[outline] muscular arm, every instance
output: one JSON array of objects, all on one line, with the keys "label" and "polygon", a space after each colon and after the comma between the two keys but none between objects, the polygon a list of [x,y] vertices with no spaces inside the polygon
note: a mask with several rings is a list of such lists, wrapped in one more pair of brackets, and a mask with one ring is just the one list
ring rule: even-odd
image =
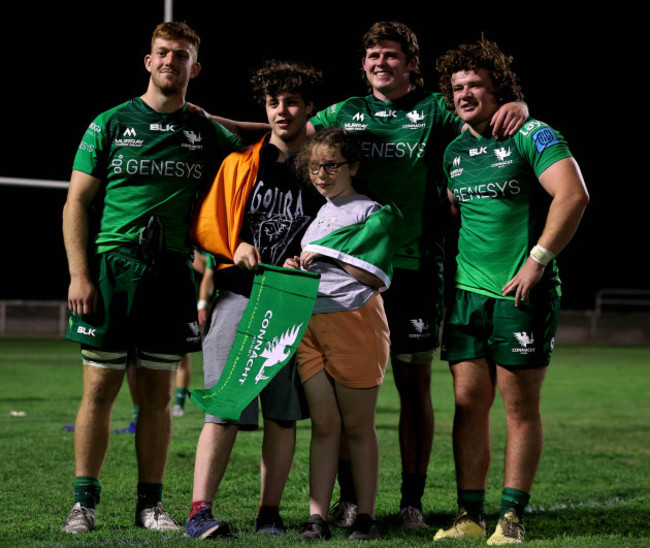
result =
[{"label": "muscular arm", "polygon": [[101,182],[100,180],[87,174],[74,170],[71,177],[67,198],[63,211],[62,229],[71,280],[68,293],[68,305],[70,310],[79,314],[87,314],[95,311],[97,303],[97,291],[91,277],[88,259],[89,225],[88,212],[93,199],[99,190]]},{"label": "muscular arm", "polygon": [[[557,255],[563,250],[573,237],[576,231],[589,200],[589,196],[581,173],[578,165],[573,158],[565,158],[552,165],[543,172],[539,179],[540,183],[553,198],[548,213],[544,229],[538,241],[538,245]],[[514,294],[517,307],[521,299],[527,300],[531,289],[538,283],[542,276],[545,267],[533,259],[529,257],[522,268],[503,288],[503,295]]]}]

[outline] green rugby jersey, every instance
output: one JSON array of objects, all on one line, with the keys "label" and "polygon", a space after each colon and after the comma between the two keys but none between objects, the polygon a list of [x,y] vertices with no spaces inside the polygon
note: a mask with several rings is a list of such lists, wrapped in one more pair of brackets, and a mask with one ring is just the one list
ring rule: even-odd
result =
[{"label": "green rugby jersey", "polygon": [[201,187],[213,179],[223,158],[241,145],[240,140],[214,121],[189,111],[187,105],[173,113],[159,113],[150,108],[141,98],[135,98],[101,114],[90,124],[79,146],[72,168],[102,180],[103,201],[101,205],[99,229],[95,236],[96,252],[101,253],[137,241],[140,230],[152,215],[158,215],[164,224],[167,249],[183,253],[189,252],[190,244],[188,234],[193,204]]},{"label": "green rugby jersey", "polygon": [[[560,160],[572,156],[562,136],[544,123],[530,118],[514,137],[499,141],[493,137],[476,137],[468,130],[450,144],[445,153],[444,166],[448,179],[448,187],[460,206],[461,224],[458,245],[456,287],[497,298],[515,300],[512,296],[502,297],[502,288],[523,266],[543,230],[551,199],[538,181],[538,177],[551,165]],[[560,295],[560,282],[555,260],[546,267],[542,280],[535,289],[553,295]]]},{"label": "green rugby jersey", "polygon": [[353,97],[322,110],[310,120],[316,129],[335,126],[357,133],[362,142],[364,157],[359,176],[362,185],[357,190],[365,193],[381,203],[395,203],[402,212],[406,221],[407,233],[394,258],[394,266],[398,268],[417,269],[425,253],[440,259],[442,250],[436,224],[440,219],[436,212],[444,187],[444,175],[441,169],[441,161],[446,145],[459,134],[462,123],[446,106],[441,94],[421,91],[413,91],[394,101],[382,101],[371,95],[364,97]]}]

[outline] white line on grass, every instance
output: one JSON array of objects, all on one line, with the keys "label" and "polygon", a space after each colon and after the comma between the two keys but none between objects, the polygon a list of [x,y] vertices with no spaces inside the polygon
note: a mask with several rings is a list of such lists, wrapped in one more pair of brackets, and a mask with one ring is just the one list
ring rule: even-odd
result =
[{"label": "white line on grass", "polygon": [[576,503],[563,503],[545,507],[531,505],[525,508],[527,513],[540,513],[555,512],[561,510],[572,510],[588,508],[606,508],[618,506],[623,506],[639,502],[648,502],[648,497],[644,496],[641,496],[630,499],[624,499],[617,497],[601,502],[595,501],[588,501]]}]

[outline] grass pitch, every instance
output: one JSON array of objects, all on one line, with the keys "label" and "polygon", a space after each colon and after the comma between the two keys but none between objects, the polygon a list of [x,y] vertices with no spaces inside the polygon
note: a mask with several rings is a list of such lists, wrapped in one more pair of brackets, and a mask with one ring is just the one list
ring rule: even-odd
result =
[{"label": "grass pitch", "polygon": [[[527,519],[526,544],[532,547],[650,546],[650,348],[573,347],[569,346],[556,349],[543,392],[546,444]],[[97,509],[97,532],[81,537],[60,534],[59,528],[71,506],[74,473],[73,434],[61,428],[74,423],[81,392],[81,368],[77,346],[63,341],[0,339],[0,546],[192,546],[199,542],[176,534],[164,534],[138,530],[132,526],[137,478],[132,434],[113,434],[102,474],[102,500]],[[438,527],[448,526],[455,509],[455,491],[451,433],[453,406],[451,378],[446,365],[435,359],[432,379],[432,394],[436,416],[436,430],[424,501],[428,531],[401,531],[394,522],[399,502],[400,462],[397,438],[398,397],[389,371],[380,395],[377,426],[381,449],[381,472],[376,514],[384,537],[378,542],[387,547],[432,545],[431,539]],[[261,432],[240,432],[225,479],[217,495],[215,515],[231,523],[238,533],[234,539],[215,541],[224,546],[283,546],[299,544],[293,539],[308,513],[308,463],[309,421],[298,426],[297,451],[281,509],[289,531],[281,538],[263,538],[255,534],[253,524],[258,503]],[[189,510],[196,443],[202,426],[202,413],[188,402],[186,416],[174,419],[174,430],[165,483],[164,506],[183,523]],[[493,435],[493,458],[487,492],[488,530],[493,530],[497,518],[502,478],[505,431],[503,407],[498,396],[492,413]],[[126,385],[118,397],[113,416],[113,429],[123,428],[130,422],[131,404]],[[193,355],[193,387],[202,387],[201,354]],[[330,546],[350,546],[344,531],[335,530]],[[485,541],[447,543],[452,546],[481,546]]]}]

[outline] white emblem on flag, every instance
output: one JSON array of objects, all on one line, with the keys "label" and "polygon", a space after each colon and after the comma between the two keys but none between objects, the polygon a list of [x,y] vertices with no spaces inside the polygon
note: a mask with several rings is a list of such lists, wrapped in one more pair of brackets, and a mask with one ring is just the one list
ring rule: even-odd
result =
[{"label": "white emblem on flag", "polygon": [[286,347],[295,343],[302,323],[282,333],[279,339],[277,337],[262,351],[261,356],[266,358],[255,378],[257,383],[268,378],[264,374],[265,369],[284,362],[289,357],[290,351]]}]

